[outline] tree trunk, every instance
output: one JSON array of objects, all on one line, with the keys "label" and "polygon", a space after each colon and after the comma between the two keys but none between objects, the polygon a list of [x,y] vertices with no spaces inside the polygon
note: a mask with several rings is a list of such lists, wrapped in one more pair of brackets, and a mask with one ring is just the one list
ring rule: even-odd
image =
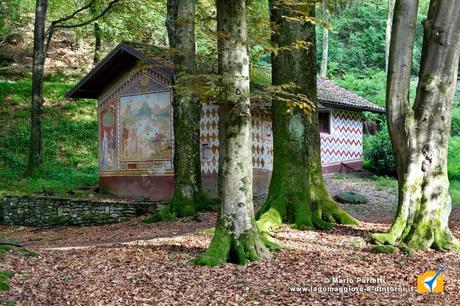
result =
[{"label": "tree trunk", "polygon": [[96,21],[94,24],[94,30],[95,44],[94,53],[93,64],[94,66],[100,61],[101,55],[100,56],[101,48],[101,36],[102,38],[101,28],[98,22]]},{"label": "tree trunk", "polygon": [[390,49],[391,35],[391,31],[393,18],[394,6],[394,1],[396,0],[388,0],[388,4],[387,9],[388,7],[386,26],[385,57],[385,70],[387,74],[388,72],[389,55]]},{"label": "tree trunk", "polygon": [[[268,232],[272,229],[280,226],[282,222],[293,223],[298,229],[311,228],[319,228],[326,229],[331,228],[333,223],[354,224],[358,222],[338,207],[331,197],[324,183],[321,167],[319,123],[317,111],[308,114],[297,108],[291,115],[285,102],[281,101],[274,97],[272,104],[272,109],[274,152],[273,171],[267,200],[262,208],[258,213],[258,224],[265,238],[269,239]],[[295,82],[299,87],[292,93],[305,95],[317,107],[317,99],[315,53],[315,29],[313,23],[306,23],[291,20],[306,17],[314,17],[314,4],[304,6],[300,5],[284,4],[276,0],[270,0],[271,20],[277,30],[272,36],[272,44],[281,50],[276,54],[272,52],[272,79],[273,85],[281,85]],[[303,41],[310,45],[306,48],[294,49],[287,49],[299,41]],[[305,12],[306,16],[301,16],[298,12]]]},{"label": "tree trunk", "polygon": [[219,69],[222,85],[222,94],[219,112],[219,176],[218,181],[219,197],[221,202],[214,236],[208,249],[195,263],[203,265],[217,265],[227,261],[242,264],[270,256],[269,252],[261,238],[254,216],[252,184],[252,141],[249,90],[249,58],[247,41],[246,0],[217,0],[217,25],[218,31]]},{"label": "tree trunk", "polygon": [[[328,57],[329,34],[329,30],[327,27],[323,26],[322,48],[322,53],[320,71],[320,76],[325,78],[327,77]],[[323,21],[327,23],[327,0],[322,0],[322,5]]]},{"label": "tree trunk", "polygon": [[46,57],[45,46],[45,23],[48,5],[48,0],[36,0],[36,6],[34,32],[33,63],[32,82],[32,93],[31,116],[31,126],[29,156],[27,175],[30,176],[40,173],[43,168],[42,128],[42,117],[44,100],[43,96],[44,66]]},{"label": "tree trunk", "polygon": [[376,242],[423,250],[428,248],[443,249],[460,248],[458,240],[453,236],[448,227],[448,219],[451,209],[451,198],[449,192],[449,182],[447,174],[447,155],[450,132],[452,105],[455,89],[460,50],[460,2],[453,0],[431,0],[427,19],[424,23],[424,37],[418,87],[414,107],[410,108],[408,97],[413,46],[415,38],[415,28],[417,12],[417,0],[397,0],[394,15],[387,86],[387,115],[390,133],[398,167],[399,200],[396,218],[388,233],[374,234],[373,238]]},{"label": "tree trunk", "polygon": [[[96,20],[94,23],[93,27],[93,31],[95,40],[94,54],[93,61],[93,66],[94,66],[100,61],[101,57],[101,47],[102,31],[98,21]],[[99,12],[98,8],[96,4],[93,4],[89,9],[92,17],[93,17],[97,16]]]},{"label": "tree trunk", "polygon": [[173,78],[173,85],[175,89],[173,101],[174,155],[175,193],[170,203],[170,211],[178,217],[195,215],[198,209],[205,208],[209,201],[202,191],[201,180],[200,139],[200,116],[201,106],[198,97],[194,92],[196,88],[196,77],[197,68],[195,52],[195,2],[183,0],[168,0],[168,13],[166,25],[175,66],[175,72]]}]

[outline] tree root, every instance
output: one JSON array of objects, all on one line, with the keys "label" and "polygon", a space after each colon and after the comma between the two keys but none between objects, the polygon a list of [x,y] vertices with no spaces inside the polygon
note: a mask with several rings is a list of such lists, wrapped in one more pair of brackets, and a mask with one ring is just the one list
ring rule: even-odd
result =
[{"label": "tree root", "polygon": [[198,220],[199,217],[198,212],[201,211],[209,211],[214,208],[218,201],[210,198],[202,192],[192,200],[186,199],[179,195],[175,195],[171,201],[164,206],[160,208],[157,212],[146,218],[143,222],[148,224],[163,221],[171,221],[177,218],[186,217],[192,217]]},{"label": "tree root", "polygon": [[[336,224],[348,224],[355,225],[359,222],[340,208],[332,200],[321,202],[316,202],[311,205],[305,200],[301,200],[293,202],[284,199],[288,197],[282,197],[277,199],[268,202],[257,216],[258,218],[257,224],[261,232],[266,234],[279,227],[284,222],[291,223],[293,228],[301,230],[310,229],[318,229],[329,230]],[[264,213],[263,209],[267,209]]]},{"label": "tree root", "polygon": [[460,250],[460,243],[452,234],[448,228],[444,229],[432,222],[428,223],[417,223],[408,228],[407,227],[401,235],[400,233],[392,227],[388,233],[375,233],[371,235],[371,240],[375,243],[383,245],[389,245],[402,248],[403,249],[426,250],[430,248],[440,250]]},{"label": "tree root", "polygon": [[256,261],[270,257],[269,246],[267,247],[264,242],[260,237],[257,229],[248,230],[242,234],[237,238],[220,223],[216,227],[213,239],[210,245],[204,254],[192,261],[194,264],[206,266],[214,266],[229,262],[242,265],[252,261]]}]

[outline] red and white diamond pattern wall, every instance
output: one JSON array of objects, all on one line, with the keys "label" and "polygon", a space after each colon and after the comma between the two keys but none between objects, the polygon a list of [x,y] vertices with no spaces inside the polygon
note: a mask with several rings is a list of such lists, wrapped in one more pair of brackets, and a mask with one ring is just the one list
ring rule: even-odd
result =
[{"label": "red and white diamond pattern wall", "polygon": [[[218,106],[211,104],[204,104],[201,112],[200,133],[201,159],[202,174],[216,174],[218,171],[219,148],[218,129],[218,123],[219,119],[218,112]],[[252,115],[253,153],[253,168],[258,169],[272,171],[273,153],[272,128],[270,114],[264,111],[253,111]]]},{"label": "red and white diamond pattern wall", "polygon": [[254,111],[252,114],[252,132],[253,144],[252,148],[253,154],[253,169],[267,170],[271,172],[273,163],[273,150],[272,127],[271,118],[270,114],[265,111]]},{"label": "red and white diamond pattern wall", "polygon": [[[322,167],[346,162],[358,161],[362,160],[363,132],[362,128],[361,113],[341,110],[331,110],[331,134],[321,134],[321,151]],[[201,147],[201,166],[203,174],[216,174],[218,171],[219,147],[218,132],[218,105],[207,104],[202,107],[201,118],[201,129],[200,133]],[[270,115],[268,112],[255,110],[252,115],[253,148],[253,165],[254,169],[266,170],[271,171],[273,164],[273,149],[272,126]]]},{"label": "red and white diamond pattern wall", "polygon": [[331,110],[331,134],[321,134],[321,156],[323,168],[329,164],[338,164],[342,162],[362,160],[363,152],[363,131],[362,126],[361,113],[339,110]]},{"label": "red and white diamond pattern wall", "polygon": [[200,131],[201,164],[201,169],[202,173],[207,174],[214,174],[218,172],[218,166],[219,154],[218,150],[219,146],[218,131],[218,123],[219,119],[218,112],[218,106],[213,104],[206,104],[202,106],[201,114]]}]

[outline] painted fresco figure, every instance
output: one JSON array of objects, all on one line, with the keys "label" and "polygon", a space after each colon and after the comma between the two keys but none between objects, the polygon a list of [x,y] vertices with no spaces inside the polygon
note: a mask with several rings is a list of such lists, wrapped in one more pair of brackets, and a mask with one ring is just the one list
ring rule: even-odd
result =
[{"label": "painted fresco figure", "polygon": [[125,127],[123,127],[122,138],[122,142],[123,154],[126,158],[128,155],[128,149],[129,133],[129,129],[128,129]]},{"label": "painted fresco figure", "polygon": [[101,168],[105,170],[113,168],[112,159],[109,153],[109,143],[107,131],[104,131],[103,136],[101,150]]}]

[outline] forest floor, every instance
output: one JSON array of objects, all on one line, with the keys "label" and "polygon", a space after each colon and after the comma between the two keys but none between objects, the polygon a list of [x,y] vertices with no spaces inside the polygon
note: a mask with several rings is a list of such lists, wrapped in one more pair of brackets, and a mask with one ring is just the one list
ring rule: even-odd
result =
[{"label": "forest floor", "polygon": [[[414,252],[409,255],[399,252],[392,254],[377,254],[370,251],[369,233],[387,230],[395,214],[396,188],[393,182],[361,175],[336,175],[326,177],[331,193],[354,190],[366,194],[370,200],[368,204],[340,205],[362,222],[359,226],[337,226],[329,231],[296,231],[285,225],[273,235],[284,248],[270,260],[242,266],[227,264],[211,268],[192,265],[189,261],[202,253],[212,238],[216,213],[201,213],[201,222],[185,219],[148,225],[138,218],[123,223],[90,227],[63,227],[40,230],[32,228],[0,226],[1,238],[20,241],[37,254],[20,252],[18,248],[5,253],[0,264],[2,270],[14,272],[9,291],[0,291],[0,304],[33,305],[224,305],[373,305],[377,304],[412,305],[422,304],[455,305],[460,299],[460,254],[452,252]],[[429,270],[435,270],[446,261],[450,264],[444,274],[445,289],[443,294],[422,294],[415,292],[417,276]],[[460,207],[455,206],[450,217],[451,230],[460,238]],[[365,284],[371,278],[381,280],[379,284]],[[333,292],[310,292],[316,288]],[[363,292],[343,292],[347,291],[363,290]]]}]

